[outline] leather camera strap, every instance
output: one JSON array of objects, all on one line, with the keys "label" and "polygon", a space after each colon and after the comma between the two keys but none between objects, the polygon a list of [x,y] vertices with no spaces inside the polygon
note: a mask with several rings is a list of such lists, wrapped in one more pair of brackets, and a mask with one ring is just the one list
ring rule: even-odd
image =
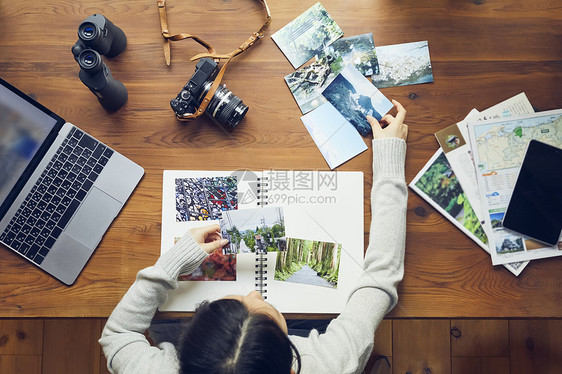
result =
[{"label": "leather camera strap", "polygon": [[157,3],[159,9],[161,28],[161,32],[165,42],[163,46],[166,65],[171,66],[171,54],[170,41],[174,41],[186,39],[192,39],[207,49],[207,53],[202,53],[194,56],[190,59],[193,61],[203,58],[210,58],[218,62],[221,60],[227,60],[221,68],[209,90],[205,96],[196,112],[190,115],[178,116],[178,120],[192,120],[202,115],[205,111],[221,82],[227,66],[232,59],[255,44],[255,42],[263,37],[264,33],[271,23],[271,16],[269,8],[265,0],[259,0],[263,5],[266,11],[266,20],[259,30],[255,32],[241,45],[236,49],[227,54],[217,54],[212,46],[197,36],[185,33],[170,35],[167,19],[166,8],[166,0],[158,0]]}]

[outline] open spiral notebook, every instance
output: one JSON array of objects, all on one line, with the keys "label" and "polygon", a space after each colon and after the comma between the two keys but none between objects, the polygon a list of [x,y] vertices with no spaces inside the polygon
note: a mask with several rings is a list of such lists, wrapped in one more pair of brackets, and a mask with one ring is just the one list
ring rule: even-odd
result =
[{"label": "open spiral notebook", "polygon": [[284,237],[295,238],[342,244],[337,286],[333,288],[273,280],[278,252],[270,250],[261,254],[259,250],[236,253],[235,260],[228,259],[225,267],[231,267],[230,261],[235,261],[235,277],[221,280],[182,280],[178,289],[170,291],[167,302],[161,307],[160,311],[194,311],[199,303],[205,300],[211,301],[232,294],[246,294],[253,290],[259,290],[275,308],[284,313],[337,313],[341,312],[356,281],[362,271],[364,247],[363,172],[274,170],[256,171],[197,171],[165,170],[163,176],[162,235],[161,249],[162,253],[173,246],[174,242],[192,227],[208,225],[213,222],[219,223],[224,211],[264,208],[279,207],[284,219]]}]

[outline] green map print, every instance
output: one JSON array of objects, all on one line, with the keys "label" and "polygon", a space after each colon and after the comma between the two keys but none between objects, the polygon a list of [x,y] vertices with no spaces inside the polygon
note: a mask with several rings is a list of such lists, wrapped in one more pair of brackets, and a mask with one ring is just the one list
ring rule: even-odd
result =
[{"label": "green map print", "polygon": [[484,173],[488,171],[505,169],[519,167],[524,157],[529,142],[533,139],[552,145],[562,149],[562,114],[532,118],[506,120],[505,122],[479,125],[474,125],[474,132],[476,140],[479,164],[478,167],[480,172]]}]

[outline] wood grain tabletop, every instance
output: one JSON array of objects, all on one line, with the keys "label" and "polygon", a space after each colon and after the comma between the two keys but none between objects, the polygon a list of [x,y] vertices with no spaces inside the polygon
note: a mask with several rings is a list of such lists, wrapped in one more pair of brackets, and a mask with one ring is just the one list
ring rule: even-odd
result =
[{"label": "wood grain tabletop", "polygon": [[[172,66],[165,66],[156,0],[146,1],[102,0],[0,1],[0,76],[66,119],[144,167],[145,175],[74,285],[65,286],[2,246],[0,250],[0,317],[107,317],[135,279],[137,271],[154,263],[160,254],[162,171],[170,168],[191,170],[284,169],[330,170],[300,119],[302,115],[283,78],[294,70],[270,36],[313,5],[315,1],[269,0],[272,22],[263,39],[232,61],[222,81],[251,108],[236,130],[228,133],[204,116],[194,122],[177,122],[169,104],[194,71],[195,64],[189,58],[205,50],[195,42],[186,40],[171,43]],[[473,107],[482,110],[524,91],[536,111],[562,108],[562,0],[433,0],[357,0],[351,1],[323,0],[323,5],[348,37],[371,32],[376,46],[428,40],[434,79],[433,83],[381,89],[385,96],[399,100],[406,108],[409,130],[405,180],[409,183],[439,147],[433,133],[464,118]],[[562,257],[531,262],[518,278],[501,266],[492,266],[490,256],[411,190],[408,203],[405,275],[399,287],[399,303],[389,316],[396,318],[455,317],[562,317]],[[125,32],[129,41],[126,50],[115,58],[104,58],[114,77],[124,83],[130,95],[127,103],[115,113],[107,113],[78,78],[78,66],[69,50],[77,39],[76,30],[81,21],[93,13],[102,13]],[[167,0],[170,33],[193,33],[212,43],[219,53],[231,52],[263,24],[263,11],[259,0],[211,0],[203,2]],[[368,150],[336,169],[365,172],[365,246],[367,242],[370,220],[371,154]],[[364,138],[369,148],[371,136]]]}]

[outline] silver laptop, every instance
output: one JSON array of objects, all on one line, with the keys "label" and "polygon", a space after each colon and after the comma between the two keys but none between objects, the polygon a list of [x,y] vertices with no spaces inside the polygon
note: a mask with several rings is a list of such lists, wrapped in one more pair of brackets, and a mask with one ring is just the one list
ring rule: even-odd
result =
[{"label": "silver laptop", "polygon": [[73,125],[67,122],[0,78],[0,242],[67,285],[71,285],[84,267],[107,230],[144,174],[143,168]]}]

